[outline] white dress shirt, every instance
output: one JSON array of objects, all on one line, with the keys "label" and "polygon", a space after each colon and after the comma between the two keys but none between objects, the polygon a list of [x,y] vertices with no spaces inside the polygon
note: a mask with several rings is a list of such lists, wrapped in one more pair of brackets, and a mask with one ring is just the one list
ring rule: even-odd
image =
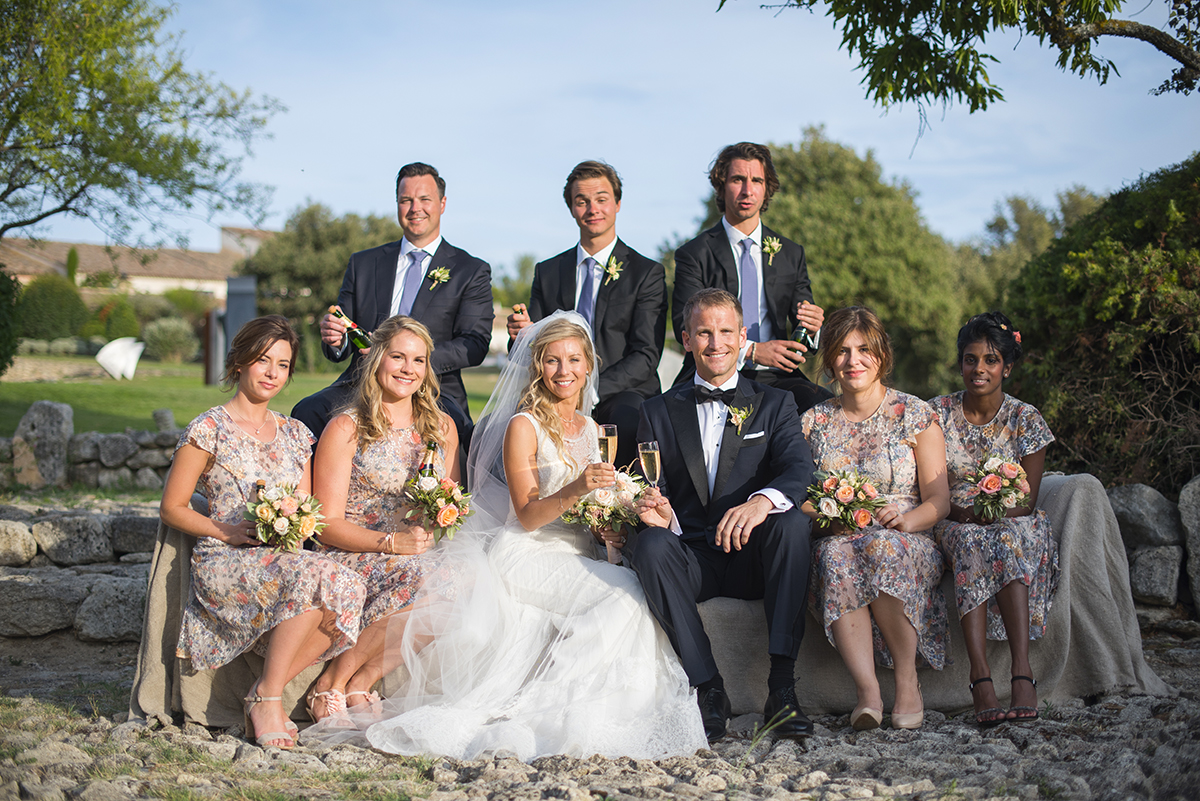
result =
[{"label": "white dress shirt", "polygon": [[[752,240],[751,255],[756,270],[759,296],[758,301],[760,316],[758,341],[768,341],[775,338],[769,317],[766,291],[762,266],[762,238],[763,228],[760,222],[752,233],[746,234],[733,227],[723,215],[721,220],[730,243],[739,280],[738,298],[745,306],[745,300],[741,294],[740,278],[741,272],[742,240],[748,237]],[[745,319],[744,323],[748,328],[754,321]]]},{"label": "white dress shirt", "polygon": [[[391,302],[389,309],[389,316],[394,316],[400,313],[400,307],[404,286],[409,270],[413,268],[412,259],[408,256],[412,251],[419,249],[404,237],[401,241],[400,253],[398,258]],[[423,272],[426,268],[427,262],[432,259],[443,239],[440,235],[425,246],[418,248],[427,254],[422,260],[422,264],[414,266]]]},{"label": "white dress shirt", "polygon": [[[618,239],[614,236],[613,240],[607,245],[594,254],[587,253],[582,244],[577,245],[576,253],[577,257],[575,301],[576,311],[584,282],[588,277],[593,283],[593,298],[597,299],[602,278],[606,276],[603,271]],[[589,277],[585,262],[587,258],[594,258],[600,268],[599,270],[593,270]],[[593,307],[591,318],[595,320]]]}]

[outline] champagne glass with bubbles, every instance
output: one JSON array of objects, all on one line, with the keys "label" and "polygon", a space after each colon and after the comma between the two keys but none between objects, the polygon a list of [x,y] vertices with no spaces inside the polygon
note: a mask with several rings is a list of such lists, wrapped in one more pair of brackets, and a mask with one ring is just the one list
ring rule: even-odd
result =
[{"label": "champagne glass with bubbles", "polygon": [[650,486],[657,488],[661,475],[661,463],[658,441],[649,441],[638,444],[639,457],[643,473]]}]

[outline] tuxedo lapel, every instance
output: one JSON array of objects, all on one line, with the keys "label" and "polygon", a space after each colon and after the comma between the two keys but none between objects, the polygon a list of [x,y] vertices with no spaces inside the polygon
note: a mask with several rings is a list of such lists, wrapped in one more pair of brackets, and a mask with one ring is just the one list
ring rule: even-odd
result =
[{"label": "tuxedo lapel", "polygon": [[[603,274],[597,296],[593,326],[593,331],[600,331],[603,325],[605,316],[610,299],[617,293],[624,289],[625,285],[620,283],[619,278],[612,278],[607,274]],[[622,242],[618,239],[609,257],[621,264],[622,270],[628,261],[628,250]]]},{"label": "tuxedo lapel", "polygon": [[744,389],[744,380],[739,380],[734,401],[730,408],[730,414],[739,409],[749,409],[750,411],[740,427],[735,424],[732,417],[728,417],[723,433],[717,471],[714,481],[713,498],[720,497],[729,478],[732,474],[737,457],[744,442],[744,434],[749,433],[750,427],[762,401],[762,392],[750,396]]},{"label": "tuxedo lapel", "polygon": [[366,289],[365,296],[373,299],[375,303],[374,320],[356,320],[355,322],[371,331],[375,330],[390,315],[392,299],[395,291],[395,284],[400,248],[400,241],[384,244],[379,252],[374,267],[374,287]]},{"label": "tuxedo lapel", "polygon": [[740,298],[740,283],[737,266],[734,260],[728,237],[722,224],[719,220],[717,225],[709,231],[709,246],[720,271],[719,279],[723,279],[723,288],[735,296]]},{"label": "tuxedo lapel", "polygon": [[429,260],[422,279],[419,290],[410,310],[410,316],[416,319],[421,320],[431,298],[433,292],[446,291],[447,283],[440,283],[431,288],[431,283],[428,277],[431,271],[440,267],[446,267],[451,270],[451,278],[453,278],[452,268],[453,260],[451,253],[452,247],[443,238],[437,250]]},{"label": "tuxedo lapel", "polygon": [[680,453],[685,462],[698,497],[703,505],[707,507],[709,500],[705,463],[694,394],[690,387],[683,387],[664,396],[664,400]]},{"label": "tuxedo lapel", "polygon": [[556,267],[558,275],[558,308],[565,310],[575,310],[576,279],[577,265],[575,261],[578,251],[574,248],[562,255]]}]

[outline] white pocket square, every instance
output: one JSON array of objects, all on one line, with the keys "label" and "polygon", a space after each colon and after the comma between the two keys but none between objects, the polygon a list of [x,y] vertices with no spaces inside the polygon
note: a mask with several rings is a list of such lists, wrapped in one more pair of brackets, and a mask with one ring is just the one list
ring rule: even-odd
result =
[{"label": "white pocket square", "polygon": [[765,435],[765,431],[760,431],[755,433],[749,434],[744,437],[743,440],[746,441],[759,438]]}]

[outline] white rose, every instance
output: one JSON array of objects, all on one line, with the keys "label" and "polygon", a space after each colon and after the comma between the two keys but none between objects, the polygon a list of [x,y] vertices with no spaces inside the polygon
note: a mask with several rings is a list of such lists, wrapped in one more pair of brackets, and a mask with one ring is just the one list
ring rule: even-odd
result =
[{"label": "white rose", "polygon": [[819,511],[822,516],[833,518],[838,516],[838,504],[833,498],[829,497],[820,498],[819,507]]},{"label": "white rose", "polygon": [[607,488],[599,488],[593,492],[593,500],[600,505],[607,507],[611,507],[616,497],[612,490]]},{"label": "white rose", "polygon": [[634,501],[634,493],[627,490],[621,490],[616,493],[617,500],[622,506],[631,507]]},{"label": "white rose", "polygon": [[983,466],[985,471],[990,472],[997,471],[1003,463],[1003,460],[997,456],[993,456],[986,461]]},{"label": "white rose", "polygon": [[288,519],[284,517],[278,517],[274,522],[272,527],[276,533],[281,535],[286,533],[290,524]]},{"label": "white rose", "polygon": [[1002,501],[1002,505],[1006,508],[1015,508],[1017,504],[1017,497],[1015,493],[1011,493],[1003,496]]},{"label": "white rose", "polygon": [[428,492],[437,488],[439,482],[436,477],[430,476],[426,476],[419,479],[417,483],[418,489],[424,492]]},{"label": "white rose", "polygon": [[617,473],[617,478],[616,482],[618,491],[623,492],[634,492],[636,489],[634,482],[626,473]]},{"label": "white rose", "polygon": [[264,492],[264,499],[271,502],[279,501],[284,497],[285,493],[281,487],[272,487]]}]

